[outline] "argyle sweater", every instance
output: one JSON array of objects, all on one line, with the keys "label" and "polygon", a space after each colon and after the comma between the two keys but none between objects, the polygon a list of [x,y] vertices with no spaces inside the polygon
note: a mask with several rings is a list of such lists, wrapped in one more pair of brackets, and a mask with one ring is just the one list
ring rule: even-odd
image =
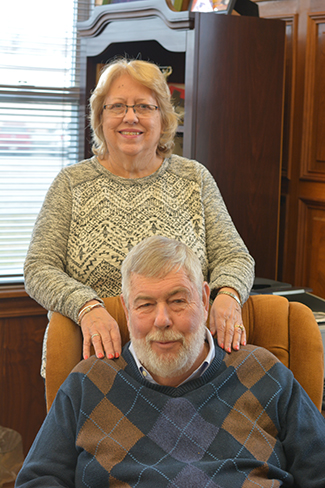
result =
[{"label": "argyle sweater", "polygon": [[80,363],[62,386],[50,411],[27,457],[17,480],[16,487],[57,487],[190,488],[288,487],[315,488],[325,487],[325,421],[288,369],[266,350],[253,346],[247,346],[229,356],[217,346],[215,360],[201,377],[175,388],[151,384],[142,378],[126,345],[119,360],[99,360],[94,357]]}]

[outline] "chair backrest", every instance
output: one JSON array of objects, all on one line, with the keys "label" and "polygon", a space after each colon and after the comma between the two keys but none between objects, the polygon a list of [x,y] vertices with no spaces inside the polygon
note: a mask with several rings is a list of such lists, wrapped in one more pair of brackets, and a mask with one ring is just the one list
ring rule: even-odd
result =
[{"label": "chair backrest", "polygon": [[[295,302],[290,302],[284,297],[269,295],[257,295],[250,297],[243,307],[243,320],[247,333],[247,342],[266,348],[291,370],[298,381],[303,387],[319,410],[321,410],[323,393],[324,371],[323,346],[320,330],[311,310],[303,304]],[[49,326],[47,344],[46,393],[48,411],[60,386],[74,367],[82,359],[82,336],[80,328],[71,320],[58,313],[53,313]],[[121,302],[119,297],[104,299],[105,305],[108,311],[115,319],[119,325],[121,333],[123,346],[129,339],[127,324]]]}]

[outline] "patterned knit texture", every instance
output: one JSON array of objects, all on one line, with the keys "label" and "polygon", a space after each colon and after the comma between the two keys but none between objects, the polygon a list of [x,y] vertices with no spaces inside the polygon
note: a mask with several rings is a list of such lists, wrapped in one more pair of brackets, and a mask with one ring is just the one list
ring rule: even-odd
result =
[{"label": "patterned knit texture", "polygon": [[[93,368],[84,362],[78,369],[85,375],[82,381],[87,382],[89,413],[84,412],[84,422],[77,436],[77,446],[87,451],[90,455],[83,473],[85,484],[90,486],[94,470],[100,471],[103,477],[106,470],[109,486],[141,487],[220,488],[239,486],[280,486],[280,482],[265,481],[271,464],[281,469],[285,466],[282,448],[276,438],[279,427],[273,421],[276,402],[271,400],[279,395],[281,387],[276,377],[272,376],[272,367],[278,362],[271,354],[264,358],[262,352],[249,347],[240,354],[227,356],[221,370],[228,364],[231,369],[221,382],[222,377],[195,390],[187,386],[177,389],[157,388],[158,392],[137,384],[129,375],[121,371],[126,365],[122,359],[120,363],[103,362]],[[257,386],[259,382],[270,383],[267,390],[268,400],[265,405],[265,394]],[[231,474],[233,485],[228,481]],[[98,393],[102,398],[98,402]]]},{"label": "patterned knit texture", "polygon": [[205,167],[198,163],[178,156],[173,156],[163,162],[157,172],[145,178],[127,179],[113,175],[100,164],[96,157],[63,169],[52,184],[36,222],[25,264],[25,285],[28,293],[47,309],[60,312],[76,321],[78,312],[85,302],[94,298],[119,295],[121,291],[120,267],[129,250],[147,236],[162,235],[182,241],[194,250],[200,260],[205,278],[210,282],[211,289],[226,285],[234,287],[240,294],[243,301],[247,299],[253,282],[254,274],[254,262],[232,223],[219,191],[211,175]]},{"label": "patterned knit texture", "polygon": [[40,432],[33,445],[18,479],[17,488],[64,486],[68,488],[237,488],[276,487],[325,488],[325,421],[288,369],[266,350],[251,345],[229,355],[217,347],[215,357],[209,368],[201,377],[175,388],[151,384],[142,377],[126,345],[119,360],[99,360],[94,357],[80,363],[61,388]]}]

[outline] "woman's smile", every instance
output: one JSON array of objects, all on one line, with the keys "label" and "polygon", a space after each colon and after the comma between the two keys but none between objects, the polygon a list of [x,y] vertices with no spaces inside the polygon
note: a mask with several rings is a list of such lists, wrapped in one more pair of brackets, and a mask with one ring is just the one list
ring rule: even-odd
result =
[{"label": "woman's smile", "polygon": [[129,137],[130,136],[134,136],[132,137],[139,136],[144,133],[142,131],[130,130],[120,130],[122,131],[118,131],[121,135]]}]

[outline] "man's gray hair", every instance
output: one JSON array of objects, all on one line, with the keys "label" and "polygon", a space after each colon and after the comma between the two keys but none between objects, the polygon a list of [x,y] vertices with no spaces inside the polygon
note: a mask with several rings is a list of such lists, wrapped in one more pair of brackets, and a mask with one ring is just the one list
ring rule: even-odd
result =
[{"label": "man's gray hair", "polygon": [[183,243],[163,236],[152,236],[145,239],[134,247],[129,253],[125,259],[121,267],[122,279],[122,292],[126,306],[128,306],[128,301],[132,274],[138,274],[146,277],[163,278],[171,271],[178,271],[182,269],[186,272],[188,279],[196,286],[200,296],[202,293],[202,287],[204,279],[200,262],[194,252],[187,246]]}]

